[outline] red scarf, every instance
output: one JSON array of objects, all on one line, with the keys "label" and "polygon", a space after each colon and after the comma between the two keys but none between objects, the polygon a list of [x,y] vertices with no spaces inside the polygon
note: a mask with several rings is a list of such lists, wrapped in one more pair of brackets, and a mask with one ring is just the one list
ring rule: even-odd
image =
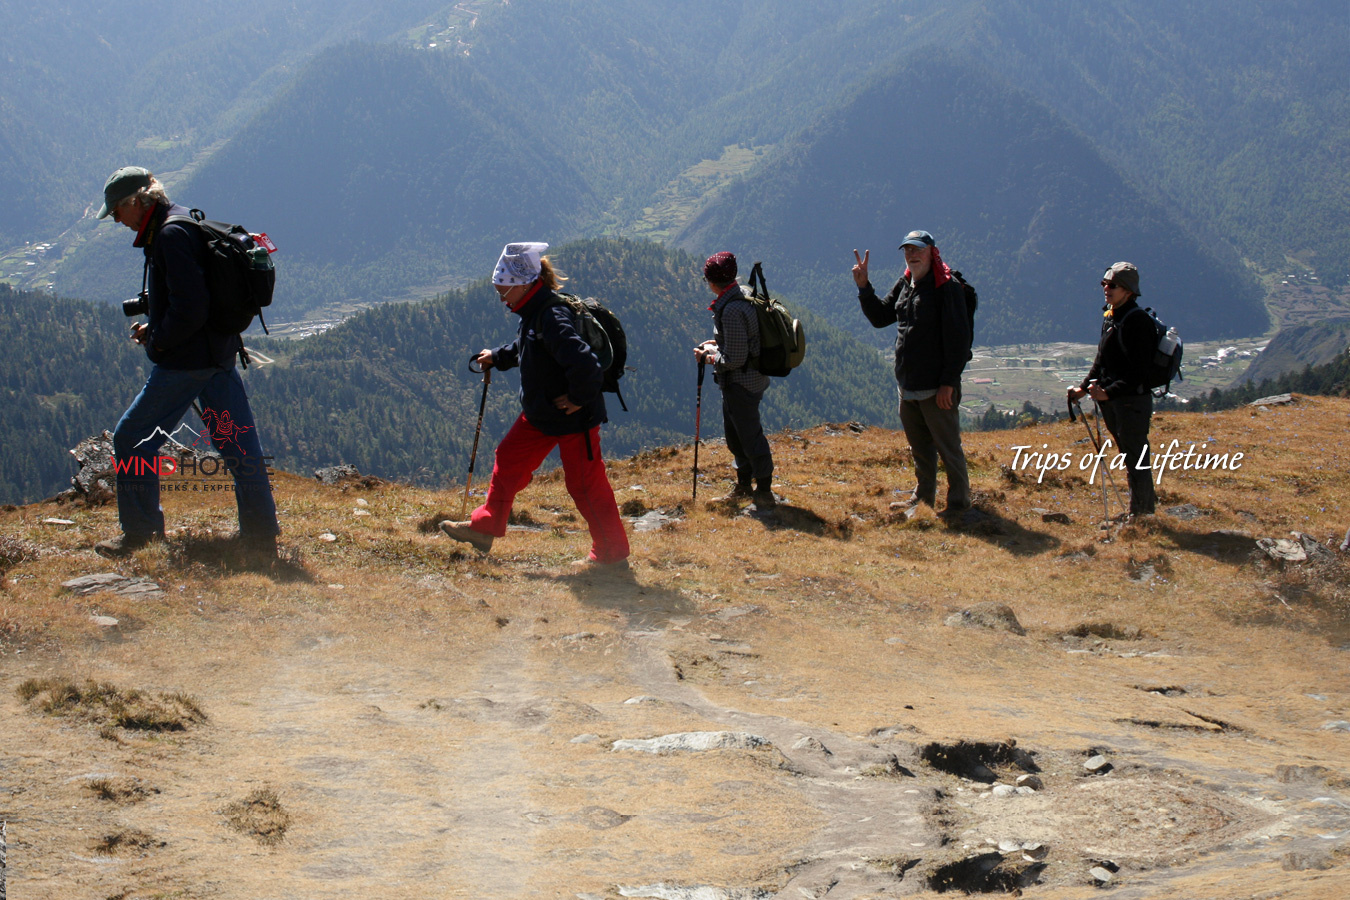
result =
[{"label": "red scarf", "polygon": [[[932,246],[932,263],[930,269],[934,276],[935,286],[940,287],[951,279],[951,269],[942,261],[937,246]],[[904,278],[909,279],[911,274],[907,267],[904,273]]]},{"label": "red scarf", "polygon": [[542,282],[536,280],[518,302],[512,304],[508,304],[508,308],[514,312],[518,312],[540,289]]}]

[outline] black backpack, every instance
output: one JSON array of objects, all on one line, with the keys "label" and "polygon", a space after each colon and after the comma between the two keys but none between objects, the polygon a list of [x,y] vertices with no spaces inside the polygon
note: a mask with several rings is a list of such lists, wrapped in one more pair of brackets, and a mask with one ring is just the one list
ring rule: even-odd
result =
[{"label": "black backpack", "polygon": [[806,338],[800,321],[792,317],[783,304],[769,295],[762,271],[762,264],[756,261],[748,278],[752,294],[744,298],[755,308],[761,345],[759,355],[748,360],[746,366],[768,376],[785,377],[803,361],[806,350]]},{"label": "black backpack", "polygon": [[978,295],[975,289],[965,279],[960,271],[952,269],[951,274],[959,283],[963,289],[968,317],[971,340],[968,352],[973,349],[974,327],[974,321],[978,303]]},{"label": "black backpack", "polygon": [[555,295],[571,310],[579,334],[595,353],[604,373],[603,391],[615,393],[624,411],[628,411],[618,384],[626,370],[627,348],[626,335],[618,317],[598,300],[559,292]]},{"label": "black backpack", "polygon": [[1146,313],[1154,327],[1157,337],[1155,350],[1146,371],[1145,386],[1154,392],[1154,396],[1160,398],[1168,394],[1172,380],[1183,380],[1181,370],[1184,347],[1177,331],[1165,325],[1150,308],[1137,307],[1113,327],[1122,352],[1128,357],[1122,333],[1124,321],[1136,312]]},{"label": "black backpack", "polygon": [[[238,334],[247,329],[256,316],[262,322],[265,334],[267,329],[261,310],[271,304],[275,282],[275,269],[267,246],[260,243],[242,226],[205,219],[203,211],[193,208],[188,216],[168,216],[163,223],[191,223],[201,232],[207,251],[204,262],[205,276],[210,297],[208,327],[221,334]],[[266,235],[259,235],[260,240],[266,241]]]}]

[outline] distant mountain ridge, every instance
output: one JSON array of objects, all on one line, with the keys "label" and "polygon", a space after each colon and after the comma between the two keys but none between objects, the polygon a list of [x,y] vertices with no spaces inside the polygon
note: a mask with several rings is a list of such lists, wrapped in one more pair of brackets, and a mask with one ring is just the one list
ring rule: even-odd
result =
[{"label": "distant mountain ridge", "polygon": [[1315,367],[1327,364],[1345,355],[1350,343],[1350,318],[1338,318],[1307,325],[1286,327],[1280,331],[1240,377],[1242,382],[1258,383],[1290,373],[1299,372],[1309,366]]},{"label": "distant mountain ridge", "polygon": [[[40,259],[5,260],[0,279],[99,300],[121,300],[138,273],[119,231],[86,218],[111,167],[135,160],[165,175],[176,199],[280,236],[282,277],[276,316],[296,319],[317,308],[425,296],[470,281],[483,252],[526,231],[559,239],[634,234],[663,191],[693,167],[735,145],[775,148],[704,204],[679,244],[698,255],[744,242],[763,254],[784,289],[833,318],[837,250],[891,244],[914,223],[912,160],[877,154],[827,204],[847,224],[822,243],[821,196],[791,198],[765,178],[800,177],[817,190],[842,173],[794,171],[792,160],[828,159],[824,141],[842,124],[864,143],[891,141],[907,113],[940,114],[965,145],[934,157],[948,175],[968,166],[972,188],[942,184],[957,200],[931,221],[960,267],[980,280],[988,340],[1025,340],[1090,331],[1077,273],[1132,255],[1161,277],[1153,297],[1179,308],[1189,336],[1265,331],[1248,262],[1268,270],[1291,257],[1335,287],[1350,277],[1350,120],[1349,7],[1332,0],[1277,4],[1236,0],[1230,9],[1127,0],[1102,8],[1056,0],[958,0],[933,8],[898,7],[889,0],[706,0],[597,2],[392,0],[378,10],[346,0],[264,4],[257,0],[201,11],[131,4],[159,29],[153,50],[142,50],[143,29],[92,0],[60,0],[0,15],[0,69],[10,89],[0,103],[0,254],[21,240],[58,240]],[[890,82],[884,103],[841,124],[838,112]],[[761,244],[763,220],[794,209],[806,215],[774,223],[776,248]],[[744,233],[723,226],[738,215],[755,225]],[[898,264],[882,259],[877,272],[890,277]]]},{"label": "distant mountain ridge", "polygon": [[1140,265],[1144,303],[1156,303],[1168,322],[1192,339],[1258,333],[1267,325],[1256,284],[1239,272],[1236,258],[1218,259],[1159,207],[1146,199],[1085,140],[1051,111],[1025,93],[1006,87],[977,65],[953,52],[924,50],[871,82],[788,143],[757,171],[726,191],[675,239],[682,247],[739,246],[755,258],[774,259],[783,284],[815,301],[815,309],[843,328],[866,330],[853,299],[852,248],[872,250],[873,285],[883,293],[904,268],[897,246],[904,233],[918,227],[933,233],[949,264],[962,270],[981,293],[975,340],[982,344],[1083,339],[1095,333],[1100,307],[1099,274],[1112,263],[1123,258]]}]

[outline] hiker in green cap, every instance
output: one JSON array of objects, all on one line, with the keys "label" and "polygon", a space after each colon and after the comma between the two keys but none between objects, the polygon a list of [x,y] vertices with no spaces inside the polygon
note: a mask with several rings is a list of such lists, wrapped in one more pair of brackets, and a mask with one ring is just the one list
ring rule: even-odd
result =
[{"label": "hiker in green cap", "polygon": [[203,424],[234,480],[241,550],[253,560],[274,560],[279,529],[267,466],[254,418],[234,359],[242,346],[240,335],[216,332],[207,325],[211,302],[206,272],[204,237],[184,207],[171,203],[161,183],[146,169],[132,166],[119,169],[106,181],[99,219],[110,217],[136,234],[133,244],[146,256],[144,288],[140,297],[124,302],[126,315],[148,317],[132,326],[131,339],[143,347],[153,367],[146,383],[114,430],[114,463],[121,535],[96,543],[94,550],[107,558],[125,557],[165,534],[157,452],[195,401],[200,401]]}]

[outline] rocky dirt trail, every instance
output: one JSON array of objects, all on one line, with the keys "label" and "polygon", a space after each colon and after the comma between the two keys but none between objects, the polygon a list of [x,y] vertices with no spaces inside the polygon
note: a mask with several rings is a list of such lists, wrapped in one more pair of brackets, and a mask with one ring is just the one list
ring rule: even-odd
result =
[{"label": "rocky dirt trail", "polygon": [[[1033,747],[1040,789],[1011,794],[1018,753],[993,744],[965,758],[949,743],[952,772],[935,770],[912,726],[881,727],[862,735],[810,720],[726,702],[727,688],[683,670],[691,644],[733,661],[790,656],[763,609],[736,606],[699,614],[679,593],[651,586],[573,583],[568,588],[581,608],[570,621],[535,615],[530,589],[496,603],[503,615],[457,644],[395,630],[352,633],[321,622],[293,622],[236,644],[220,632],[166,642],[144,633],[59,664],[112,680],[179,685],[203,698],[211,719],[199,733],[163,740],[130,740],[115,749],[77,725],[45,721],[20,710],[6,689],[3,782],[32,784],[9,800],[11,896],[66,899],[73,885],[101,900],[135,885],[204,898],[493,897],[851,898],[917,895],[930,888],[934,861],[946,861],[949,884],[977,891],[1015,887],[1028,871],[1038,879],[1035,896],[1085,896],[1093,863],[1136,870],[1111,896],[1255,896],[1225,884],[1320,868],[1350,837],[1350,805],[1334,772],[1314,766],[1258,767],[1249,763],[1282,756],[1274,740],[1202,723],[1144,738],[1129,723],[1077,734],[1082,743],[1112,748],[1104,776],[1084,773],[1082,754],[1055,747]],[[225,806],[264,785],[275,789],[292,821],[283,842],[269,847],[222,827]],[[98,775],[136,778],[154,791],[141,803],[109,809],[84,797],[82,785]],[[1056,732],[1053,692],[1020,691],[1016,701],[1041,738]],[[140,852],[101,854],[88,847],[94,837],[120,828],[148,836]],[[727,749],[688,749],[694,735],[720,735]],[[52,664],[35,660],[8,674],[4,686]],[[1270,896],[1326,896],[1334,874],[1312,892]],[[645,752],[643,741],[667,739],[666,752]]]}]

